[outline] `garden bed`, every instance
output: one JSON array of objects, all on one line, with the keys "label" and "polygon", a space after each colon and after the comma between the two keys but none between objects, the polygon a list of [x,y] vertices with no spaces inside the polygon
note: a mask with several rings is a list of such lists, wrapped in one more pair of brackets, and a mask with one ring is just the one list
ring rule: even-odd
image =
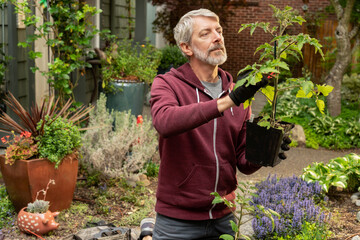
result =
[{"label": "garden bed", "polygon": [[[143,216],[154,216],[153,206],[154,207],[157,182],[157,178],[148,178],[151,184],[146,187],[137,186],[137,187],[129,187],[122,181],[112,182],[86,178],[86,176],[80,176],[75,194],[74,201],[70,209],[62,212],[56,219],[60,224],[59,229],[43,237],[47,240],[62,239],[68,237],[77,232],[85,226],[87,222],[96,222],[102,220],[108,223],[112,223],[116,225],[138,229],[138,223]],[[331,226],[330,230],[335,234],[330,240],[343,240],[355,234],[360,233],[360,226],[356,219],[356,214],[360,209],[350,201],[351,193],[336,192],[330,196],[327,206],[332,214]],[[18,230],[16,226],[10,226],[1,230],[6,235],[6,239],[35,239],[35,237],[30,235],[21,234]],[[91,186],[91,181],[96,184]],[[89,184],[84,185],[85,181]],[[102,195],[107,197],[98,197]]]}]

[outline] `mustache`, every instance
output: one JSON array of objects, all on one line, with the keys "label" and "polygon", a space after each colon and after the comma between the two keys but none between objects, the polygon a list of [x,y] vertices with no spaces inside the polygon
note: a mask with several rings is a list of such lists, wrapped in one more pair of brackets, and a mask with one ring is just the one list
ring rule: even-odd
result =
[{"label": "mustache", "polygon": [[225,51],[225,47],[224,44],[216,43],[218,44],[216,44],[208,49],[208,52],[212,52],[211,51],[220,49],[224,51]]}]

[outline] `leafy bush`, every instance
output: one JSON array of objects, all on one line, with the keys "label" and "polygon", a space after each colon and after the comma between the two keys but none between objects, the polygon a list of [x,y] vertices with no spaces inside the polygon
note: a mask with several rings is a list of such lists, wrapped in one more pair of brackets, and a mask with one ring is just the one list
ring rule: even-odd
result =
[{"label": "leafy bush", "polygon": [[[342,108],[342,113],[337,117],[330,117],[326,112],[324,115],[319,112],[314,102],[308,100],[310,99],[294,98],[291,97],[291,90],[286,90],[279,98],[277,110],[278,117],[285,121],[292,123],[301,125],[304,129],[306,137],[306,146],[317,149],[320,146],[331,149],[346,149],[356,147],[360,147],[360,123],[358,120],[360,117],[360,113],[358,107],[358,103],[352,103],[343,101]],[[271,112],[271,106],[268,104],[264,106],[262,111],[267,113]],[[280,87],[285,88],[294,83],[282,83]],[[319,96],[321,98],[325,101],[325,97]]]},{"label": "leafy bush", "polygon": [[112,178],[117,178],[131,175],[144,171],[144,167],[147,162],[151,161],[157,152],[157,134],[155,130],[152,126],[152,122],[145,117],[142,124],[136,122],[136,117],[129,112],[121,112],[113,111],[109,112],[106,108],[106,97],[102,93],[97,103],[96,110],[90,113],[90,117],[88,129],[83,136],[83,145],[81,149],[83,156],[82,163],[87,167],[90,172],[95,170],[102,173],[106,176]]},{"label": "leafy bush", "polygon": [[[314,223],[320,226],[326,223],[326,216],[316,204],[323,200],[327,200],[325,195],[323,197],[321,186],[317,183],[309,183],[295,176],[287,178],[282,178],[278,180],[276,176],[270,177],[254,186],[258,189],[252,200],[255,207],[256,218],[253,219],[253,228],[257,239],[277,239],[280,237],[291,236],[295,236],[301,232],[303,227],[306,222],[313,224]],[[260,205],[268,209],[275,211],[280,215],[280,218],[274,215],[275,226],[275,230],[272,232],[272,223],[270,219],[262,213],[261,209],[257,209],[256,205]]]},{"label": "leafy bush", "polygon": [[168,69],[172,67],[176,68],[182,65],[188,61],[187,59],[182,53],[178,46],[174,45],[169,45],[161,49],[162,55],[162,56],[159,68],[164,69]]},{"label": "leafy bush", "polygon": [[331,186],[339,187],[353,191],[357,189],[360,185],[360,156],[352,153],[342,157],[341,157],[330,160],[328,164],[320,163],[316,162],[309,166],[304,169],[301,178],[308,182],[317,182],[321,185],[325,192],[328,192]]},{"label": "leafy bush", "polygon": [[48,158],[51,162],[55,163],[55,167],[57,168],[61,162],[64,156],[73,152],[81,146],[81,137],[79,128],[71,122],[66,119],[59,117],[52,121],[49,116],[46,116],[44,126],[42,120],[39,122],[37,128],[40,129],[43,125],[43,134],[39,137],[39,141],[38,150],[40,157],[44,158]]},{"label": "leafy bush", "polygon": [[344,75],[342,83],[342,97],[346,100],[350,102],[356,102],[360,103],[360,74],[354,73],[353,72],[350,76],[346,75]]},{"label": "leafy bush", "polygon": [[0,229],[4,228],[3,227],[11,225],[11,221],[12,221],[14,215],[16,214],[15,209],[12,204],[9,198],[4,185],[0,185],[0,207],[1,205],[0,212]]}]

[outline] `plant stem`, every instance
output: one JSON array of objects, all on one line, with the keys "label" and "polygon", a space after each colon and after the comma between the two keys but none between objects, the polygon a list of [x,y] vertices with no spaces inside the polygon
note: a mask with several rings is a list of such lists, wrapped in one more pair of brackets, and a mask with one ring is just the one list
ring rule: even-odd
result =
[{"label": "plant stem", "polygon": [[[276,106],[277,102],[278,88],[278,81],[279,75],[277,74],[275,78],[274,85],[274,95],[272,103],[272,117],[270,119],[270,124],[273,128],[274,127],[276,120]],[[274,45],[274,60],[277,59],[276,46],[277,48],[277,43],[275,40]],[[277,70],[279,70],[279,67],[277,67]]]}]

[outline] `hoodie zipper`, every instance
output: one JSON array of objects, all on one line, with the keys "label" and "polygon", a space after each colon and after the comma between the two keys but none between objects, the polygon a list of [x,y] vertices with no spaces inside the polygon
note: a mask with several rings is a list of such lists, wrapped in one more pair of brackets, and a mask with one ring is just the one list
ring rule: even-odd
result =
[{"label": "hoodie zipper", "polygon": [[[216,164],[216,177],[215,181],[214,192],[217,192],[218,183],[219,179],[219,160],[217,155],[216,146],[216,140],[217,122],[217,118],[215,118],[214,121],[213,141],[213,148]],[[216,204],[213,204],[209,211],[209,218],[212,219],[213,219],[212,211]]]},{"label": "hoodie zipper", "polygon": [[[213,148],[216,166],[216,172],[215,179],[214,192],[217,192],[219,178],[219,174],[220,170],[219,161],[216,149],[216,141],[217,123],[217,118],[215,118],[214,121],[213,141]],[[212,209],[217,205],[215,204],[213,204],[209,211],[209,218],[212,219],[213,219]],[[200,101],[199,90],[200,89],[196,88],[197,102],[199,103]],[[222,91],[218,97],[220,98],[225,92],[226,91]],[[204,92],[211,97],[212,97],[205,88]],[[231,107],[232,116],[233,115],[233,111]]]}]

